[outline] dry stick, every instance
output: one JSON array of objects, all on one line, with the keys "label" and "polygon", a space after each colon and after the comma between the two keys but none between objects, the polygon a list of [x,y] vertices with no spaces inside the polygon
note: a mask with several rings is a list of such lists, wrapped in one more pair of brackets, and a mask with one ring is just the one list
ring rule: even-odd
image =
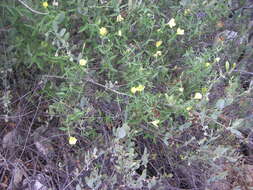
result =
[{"label": "dry stick", "polygon": [[[38,86],[37,86],[33,89],[20,97],[12,102],[8,103],[10,105],[14,104],[27,96],[32,93],[36,92],[40,87],[41,83],[39,83]],[[7,117],[4,115],[0,115],[0,120],[1,118],[14,119],[19,117],[23,117],[28,115],[34,112],[32,111],[25,113],[22,115],[18,115],[14,116],[16,115],[8,116]],[[1,102],[0,104],[1,106]]]},{"label": "dry stick", "polygon": [[29,127],[28,133],[26,137],[24,147],[21,154],[19,159],[21,159],[22,156],[25,150],[27,143],[29,135],[31,131],[32,126],[38,113],[41,102],[41,96],[40,96],[38,105],[37,106],[34,116]]},{"label": "dry stick", "polygon": [[[225,129],[228,128],[226,126],[219,122],[214,120],[214,119],[206,115],[205,116],[205,117],[219,125]],[[192,112],[200,117],[202,115],[198,112],[196,111]]]},{"label": "dry stick", "polygon": [[[92,79],[90,79],[84,78],[86,79],[82,79],[85,81],[96,85],[101,87],[105,89],[113,92],[119,95],[127,96],[129,97],[133,97],[129,95],[115,90],[107,87],[106,86],[96,82]],[[43,77],[52,78],[64,79],[67,80],[68,78],[60,76],[47,75],[43,75]]]},{"label": "dry stick", "polygon": [[98,156],[92,159],[88,162],[86,166],[84,166],[76,176],[65,186],[63,190],[66,190],[74,181],[78,179],[78,178],[85,170],[89,170],[89,168],[93,161],[97,159],[101,156],[105,154],[106,153],[108,153],[108,150],[104,152],[99,154]]},{"label": "dry stick", "polygon": [[45,13],[37,11],[28,6],[26,3],[21,0],[17,0],[22,4],[28,9],[32,12],[38,14],[42,15],[46,15],[50,13]]},{"label": "dry stick", "polygon": [[15,119],[21,117],[21,118],[25,116],[29,115],[33,113],[33,111],[31,111],[26,113],[25,113],[21,115],[11,115],[13,116],[0,115],[0,119],[5,119],[3,118],[10,119]]},{"label": "dry stick", "polygon": [[253,72],[249,72],[241,70],[233,70],[233,72],[239,72],[245,74],[253,75]]},{"label": "dry stick", "polygon": [[130,95],[120,92],[117,91],[113,89],[107,87],[99,83],[98,83],[91,79],[85,79],[86,82],[89,82],[96,85],[106,89],[107,90],[108,90],[120,95],[131,97]]},{"label": "dry stick", "polygon": [[[162,141],[164,140],[161,138],[162,137],[165,137],[165,135],[151,129],[150,129],[143,125],[140,125],[141,128],[148,131],[152,132],[153,134],[157,134],[159,139]],[[180,143],[184,144],[182,143],[186,143],[184,141],[177,139],[173,137],[169,137],[168,139],[174,142]],[[196,149],[200,147],[190,144],[187,145],[193,148],[197,148]],[[162,136],[160,137],[158,136]]]}]

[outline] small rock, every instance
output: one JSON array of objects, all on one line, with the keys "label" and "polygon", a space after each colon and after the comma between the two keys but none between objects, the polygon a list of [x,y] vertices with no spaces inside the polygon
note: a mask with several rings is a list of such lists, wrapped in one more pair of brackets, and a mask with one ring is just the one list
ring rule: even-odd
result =
[{"label": "small rock", "polygon": [[34,143],[36,147],[40,154],[41,154],[47,159],[52,159],[54,155],[55,152],[50,138],[44,137],[44,135],[47,136],[49,136],[50,132],[52,133],[52,131],[48,131],[48,128],[45,126],[43,126],[36,129],[33,134]]},{"label": "small rock", "polygon": [[41,174],[37,174],[39,175],[36,175],[35,181],[32,187],[33,190],[49,190],[49,189],[45,184],[47,180],[46,177]]},{"label": "small rock", "polygon": [[19,187],[20,184],[24,175],[24,173],[23,169],[22,169],[16,165],[14,169],[13,170],[13,184],[15,187]]},{"label": "small rock", "polygon": [[35,145],[37,149],[41,154],[47,158],[52,158],[54,154],[54,149],[52,145],[48,142],[46,142],[46,140],[44,141],[37,141],[36,140]]},{"label": "small rock", "polygon": [[2,145],[4,149],[7,148],[14,147],[15,145],[16,143],[17,145],[17,132],[15,129],[7,133],[4,137],[2,141]]},{"label": "small rock", "polygon": [[46,184],[46,182],[50,180],[48,176],[45,176],[41,174],[38,174],[34,177],[36,178],[27,178],[23,180],[23,186],[22,186],[24,190],[28,190],[32,189],[33,190],[52,190],[52,188],[48,187]]}]

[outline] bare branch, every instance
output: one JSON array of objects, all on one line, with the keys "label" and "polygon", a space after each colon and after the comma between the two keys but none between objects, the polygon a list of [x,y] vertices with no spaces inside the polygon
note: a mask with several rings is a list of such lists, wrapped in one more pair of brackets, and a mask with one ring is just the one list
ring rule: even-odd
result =
[{"label": "bare branch", "polygon": [[46,13],[40,12],[33,9],[27,5],[24,1],[20,0],[17,0],[22,4],[28,9],[32,12],[38,14],[45,15],[50,14],[48,12]]},{"label": "bare branch", "polygon": [[106,87],[106,86],[96,82],[94,80],[90,79],[85,79],[86,82],[89,82],[96,85],[101,87],[105,89],[113,92],[119,95],[127,96],[132,97],[130,95],[120,92],[117,91],[111,88]]},{"label": "bare branch", "polygon": [[[112,92],[116,93],[116,94],[125,96],[132,97],[132,96],[125,93],[123,93],[108,87],[102,84],[95,82],[93,79],[89,78],[84,78],[83,80],[86,82],[88,82],[101,87]],[[63,79],[67,80],[68,78],[60,76],[48,75],[43,75],[43,77],[50,78],[54,78]],[[78,84],[80,84],[79,82]]]},{"label": "bare branch", "polygon": [[241,70],[233,70],[233,72],[239,72],[243,74],[246,74],[253,75],[253,72],[249,72]]}]

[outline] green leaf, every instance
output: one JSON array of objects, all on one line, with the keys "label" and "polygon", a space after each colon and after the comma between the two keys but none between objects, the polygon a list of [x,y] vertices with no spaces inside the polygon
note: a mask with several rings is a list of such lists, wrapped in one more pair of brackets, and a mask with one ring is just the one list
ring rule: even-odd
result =
[{"label": "green leaf", "polygon": [[62,28],[60,32],[59,33],[60,38],[61,37],[65,34],[66,30],[66,28]]},{"label": "green leaf", "polygon": [[238,120],[234,121],[231,128],[236,129],[241,128],[244,124],[244,119],[236,119]]},{"label": "green leaf", "polygon": [[146,167],[148,163],[148,158],[149,154],[147,153],[147,149],[145,146],[144,152],[141,159],[142,163],[142,165],[144,165]]},{"label": "green leaf", "polygon": [[164,136],[163,141],[164,144],[168,146],[169,145],[168,140],[168,139],[172,138],[172,135],[171,134],[167,132]]},{"label": "green leaf", "polygon": [[60,13],[55,17],[54,22],[55,22],[59,25],[60,24],[64,21],[65,17],[65,12],[62,12]]},{"label": "green leaf", "polygon": [[68,131],[68,128],[66,127],[60,127],[59,129],[63,131]]},{"label": "green leaf", "polygon": [[187,123],[182,124],[184,125],[179,126],[179,130],[183,131],[184,130],[190,127],[192,124],[191,122],[187,122]]},{"label": "green leaf", "polygon": [[125,137],[126,135],[127,137],[128,132],[129,134],[130,128],[127,124],[123,124],[123,126],[119,128],[117,128],[116,133],[116,137],[120,139]]},{"label": "green leaf", "polygon": [[180,5],[184,6],[182,7],[188,6],[192,4],[192,0],[181,0],[180,3]]},{"label": "green leaf", "polygon": [[243,138],[243,136],[241,132],[236,129],[229,127],[231,128],[228,128],[231,133],[240,138]]},{"label": "green leaf", "polygon": [[62,23],[64,21],[65,17],[65,13],[63,12],[62,12],[58,14],[55,18],[52,24],[52,27],[55,33],[56,32],[57,34],[58,30],[58,25]]},{"label": "green leaf", "polygon": [[55,22],[53,22],[52,25],[53,30],[56,34],[58,31],[58,24]]},{"label": "green leaf", "polygon": [[117,129],[117,137],[120,138],[120,139],[125,137],[126,136],[126,132],[124,128],[122,127],[121,127]]},{"label": "green leaf", "polygon": [[84,31],[88,28],[88,25],[84,25],[86,26],[82,26],[78,32],[79,33],[83,32]]},{"label": "green leaf", "polygon": [[206,6],[208,8],[215,5],[217,2],[217,0],[211,0],[211,2],[210,0]]},{"label": "green leaf", "polygon": [[133,0],[128,0],[128,9],[129,11],[133,9]]},{"label": "green leaf", "polygon": [[216,108],[220,110],[222,110],[225,106],[225,100],[223,99],[219,99],[216,104]]},{"label": "green leaf", "polygon": [[225,67],[226,71],[228,72],[230,68],[230,63],[227,61],[226,60]]},{"label": "green leaf", "polygon": [[66,42],[68,40],[70,36],[69,32],[68,32],[63,36],[65,37],[63,37]]}]

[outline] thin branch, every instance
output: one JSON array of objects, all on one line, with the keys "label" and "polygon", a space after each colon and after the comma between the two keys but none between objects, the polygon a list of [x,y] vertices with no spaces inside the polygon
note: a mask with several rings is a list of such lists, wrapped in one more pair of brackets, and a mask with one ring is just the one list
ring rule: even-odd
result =
[{"label": "thin branch", "polygon": [[[88,82],[101,87],[105,89],[113,92],[119,95],[128,96],[128,97],[132,97],[132,96],[125,93],[120,92],[108,87],[106,87],[106,86],[96,82],[92,79],[85,78],[84,81],[87,82]],[[68,80],[68,78],[60,76],[48,75],[43,75],[43,77],[50,78],[56,78],[61,79]],[[77,83],[80,84],[80,82]]]},{"label": "thin branch", "polygon": [[245,74],[253,75],[253,72],[249,72],[241,70],[233,70],[233,72],[239,72]]},{"label": "thin branch", "polygon": [[19,158],[20,160],[22,156],[23,155],[27,145],[29,134],[30,136],[31,129],[34,123],[36,117],[38,113],[40,106],[42,97],[40,95],[39,100],[39,102],[37,106],[36,110],[34,114],[34,116],[29,126],[29,127],[26,138],[25,139],[25,143],[22,151]]},{"label": "thin branch", "polygon": [[105,89],[113,92],[119,95],[121,95],[131,97],[130,95],[120,92],[117,91],[111,88],[106,87],[106,86],[96,82],[94,80],[90,79],[85,79],[86,82],[89,82],[96,85],[101,87]]},{"label": "thin branch", "polygon": [[47,12],[47,13],[40,12],[33,9],[27,5],[24,1],[20,0],[17,0],[22,4],[28,9],[32,12],[38,14],[42,15],[46,15],[50,13]]},{"label": "thin branch", "polygon": [[11,28],[7,28],[7,29],[4,28],[0,28],[0,32],[8,32],[12,29]]},{"label": "thin branch", "polygon": [[69,186],[78,179],[81,174],[85,171],[88,171],[89,170],[91,165],[94,161],[98,159],[103,155],[104,155],[110,151],[108,150],[104,151],[106,152],[102,152],[98,155],[97,155],[88,161],[85,165],[80,171],[81,172],[78,172],[76,176],[65,186],[63,190],[69,189],[68,188]]}]

